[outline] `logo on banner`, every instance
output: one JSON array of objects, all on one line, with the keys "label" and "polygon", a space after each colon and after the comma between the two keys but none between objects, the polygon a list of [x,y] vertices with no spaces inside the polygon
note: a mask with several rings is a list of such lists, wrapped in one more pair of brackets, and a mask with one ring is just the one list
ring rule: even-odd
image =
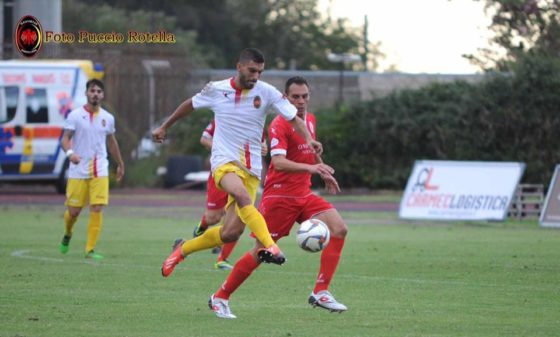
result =
[{"label": "logo on banner", "polygon": [[418,191],[422,192],[427,191],[434,191],[438,190],[439,186],[431,185],[430,182],[435,168],[431,167],[429,168],[424,168],[420,170],[417,176],[415,185],[414,185],[412,190],[415,192]]}]

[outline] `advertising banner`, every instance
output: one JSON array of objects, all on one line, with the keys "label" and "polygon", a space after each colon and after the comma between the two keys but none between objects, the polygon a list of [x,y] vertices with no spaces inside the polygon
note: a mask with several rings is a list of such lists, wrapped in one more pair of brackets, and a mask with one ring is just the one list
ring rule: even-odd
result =
[{"label": "advertising banner", "polygon": [[504,220],[513,196],[524,171],[526,164],[515,162],[481,162],[459,161],[416,161],[409,179],[400,204],[399,216],[404,219],[468,220]]}]

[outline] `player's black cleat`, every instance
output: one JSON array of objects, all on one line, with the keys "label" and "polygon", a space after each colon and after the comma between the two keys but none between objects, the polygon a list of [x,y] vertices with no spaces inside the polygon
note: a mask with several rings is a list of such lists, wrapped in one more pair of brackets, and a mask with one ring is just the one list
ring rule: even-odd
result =
[{"label": "player's black cleat", "polygon": [[179,238],[175,240],[172,246],[172,250],[171,250],[172,252],[176,249],[178,245],[182,245],[185,241],[183,240],[185,239]]},{"label": "player's black cleat", "polygon": [[260,249],[257,253],[257,255],[260,261],[264,263],[271,263],[275,264],[280,265],[284,264],[286,262],[286,258],[285,256],[276,244],[274,244],[274,245],[268,248],[264,248]]}]

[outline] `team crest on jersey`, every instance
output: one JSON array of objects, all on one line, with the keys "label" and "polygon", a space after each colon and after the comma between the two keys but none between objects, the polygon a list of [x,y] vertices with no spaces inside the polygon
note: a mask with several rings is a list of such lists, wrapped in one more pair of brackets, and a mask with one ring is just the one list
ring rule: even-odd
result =
[{"label": "team crest on jersey", "polygon": [[101,123],[104,128],[106,125],[106,120],[104,119],[102,119]]},{"label": "team crest on jersey", "polygon": [[253,100],[253,104],[256,109],[259,109],[261,107],[262,101],[260,97],[261,96],[256,96]]}]

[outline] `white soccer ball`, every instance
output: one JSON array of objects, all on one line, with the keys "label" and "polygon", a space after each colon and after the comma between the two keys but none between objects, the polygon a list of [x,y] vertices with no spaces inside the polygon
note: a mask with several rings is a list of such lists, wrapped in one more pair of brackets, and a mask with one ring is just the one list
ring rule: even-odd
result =
[{"label": "white soccer ball", "polygon": [[325,248],[328,244],[330,239],[330,232],[326,224],[320,220],[316,219],[310,219],[301,223],[296,233],[296,239],[299,246],[304,250],[310,252],[316,252],[320,251]]}]

